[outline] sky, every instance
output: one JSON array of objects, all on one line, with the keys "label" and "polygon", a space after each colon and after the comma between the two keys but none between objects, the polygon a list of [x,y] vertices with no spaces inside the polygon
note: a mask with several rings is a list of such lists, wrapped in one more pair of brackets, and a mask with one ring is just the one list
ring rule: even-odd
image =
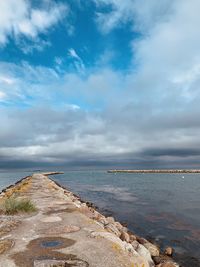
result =
[{"label": "sky", "polygon": [[102,168],[200,168],[200,34],[199,0],[77,0],[7,0],[0,3],[0,168],[35,168],[55,166],[63,166],[71,168],[87,167]]}]

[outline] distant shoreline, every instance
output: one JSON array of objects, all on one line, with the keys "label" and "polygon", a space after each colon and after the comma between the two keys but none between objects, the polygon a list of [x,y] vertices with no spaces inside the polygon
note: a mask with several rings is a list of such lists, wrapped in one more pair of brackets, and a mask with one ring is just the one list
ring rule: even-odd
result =
[{"label": "distant shoreline", "polygon": [[109,170],[106,172],[111,173],[200,173],[200,169],[186,169],[188,170],[184,169],[183,170],[177,169],[159,169],[143,170],[120,170],[117,169],[113,170]]}]

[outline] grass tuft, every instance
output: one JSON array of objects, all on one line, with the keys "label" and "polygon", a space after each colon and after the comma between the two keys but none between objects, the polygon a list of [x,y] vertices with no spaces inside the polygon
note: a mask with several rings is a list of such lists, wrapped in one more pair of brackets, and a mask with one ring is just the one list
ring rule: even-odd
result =
[{"label": "grass tuft", "polygon": [[3,203],[1,207],[1,209],[5,214],[10,215],[16,214],[22,212],[29,213],[33,212],[37,210],[35,206],[30,200],[26,199],[19,199],[12,197],[8,197]]}]

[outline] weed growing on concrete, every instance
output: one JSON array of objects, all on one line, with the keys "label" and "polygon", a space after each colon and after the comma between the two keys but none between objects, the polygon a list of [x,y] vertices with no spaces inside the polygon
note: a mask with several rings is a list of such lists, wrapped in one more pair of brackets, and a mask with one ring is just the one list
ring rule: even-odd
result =
[{"label": "weed growing on concrete", "polygon": [[18,199],[14,197],[10,197],[6,199],[5,199],[0,208],[3,212],[4,213],[8,215],[11,215],[22,212],[29,213],[33,212],[37,210],[35,206],[30,200],[26,199]]}]

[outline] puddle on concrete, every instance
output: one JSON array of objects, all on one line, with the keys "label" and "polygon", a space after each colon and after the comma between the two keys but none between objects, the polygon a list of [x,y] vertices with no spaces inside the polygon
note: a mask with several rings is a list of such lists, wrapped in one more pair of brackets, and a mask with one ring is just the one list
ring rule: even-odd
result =
[{"label": "puddle on concrete", "polygon": [[53,240],[51,241],[45,241],[41,242],[41,246],[45,248],[56,248],[60,246],[61,245],[63,244],[59,241],[57,240]]},{"label": "puddle on concrete", "polygon": [[[31,241],[30,242],[27,247],[28,248],[32,250],[38,251],[39,250],[43,248],[45,250],[49,249],[53,250],[55,245],[55,249],[59,249],[67,247],[69,247],[75,244],[76,241],[75,241],[71,239],[60,237],[41,237],[36,239],[35,239]],[[43,243],[43,247],[42,245]]]},{"label": "puddle on concrete", "polygon": [[65,254],[55,250],[70,247],[77,242],[71,239],[65,238],[55,236],[57,237],[41,237],[33,240],[28,243],[26,251],[22,251],[13,255],[12,258],[17,266],[24,267],[57,267],[71,267],[75,266],[80,267],[88,267],[89,265],[88,263],[80,259],[76,255],[70,254]]}]

